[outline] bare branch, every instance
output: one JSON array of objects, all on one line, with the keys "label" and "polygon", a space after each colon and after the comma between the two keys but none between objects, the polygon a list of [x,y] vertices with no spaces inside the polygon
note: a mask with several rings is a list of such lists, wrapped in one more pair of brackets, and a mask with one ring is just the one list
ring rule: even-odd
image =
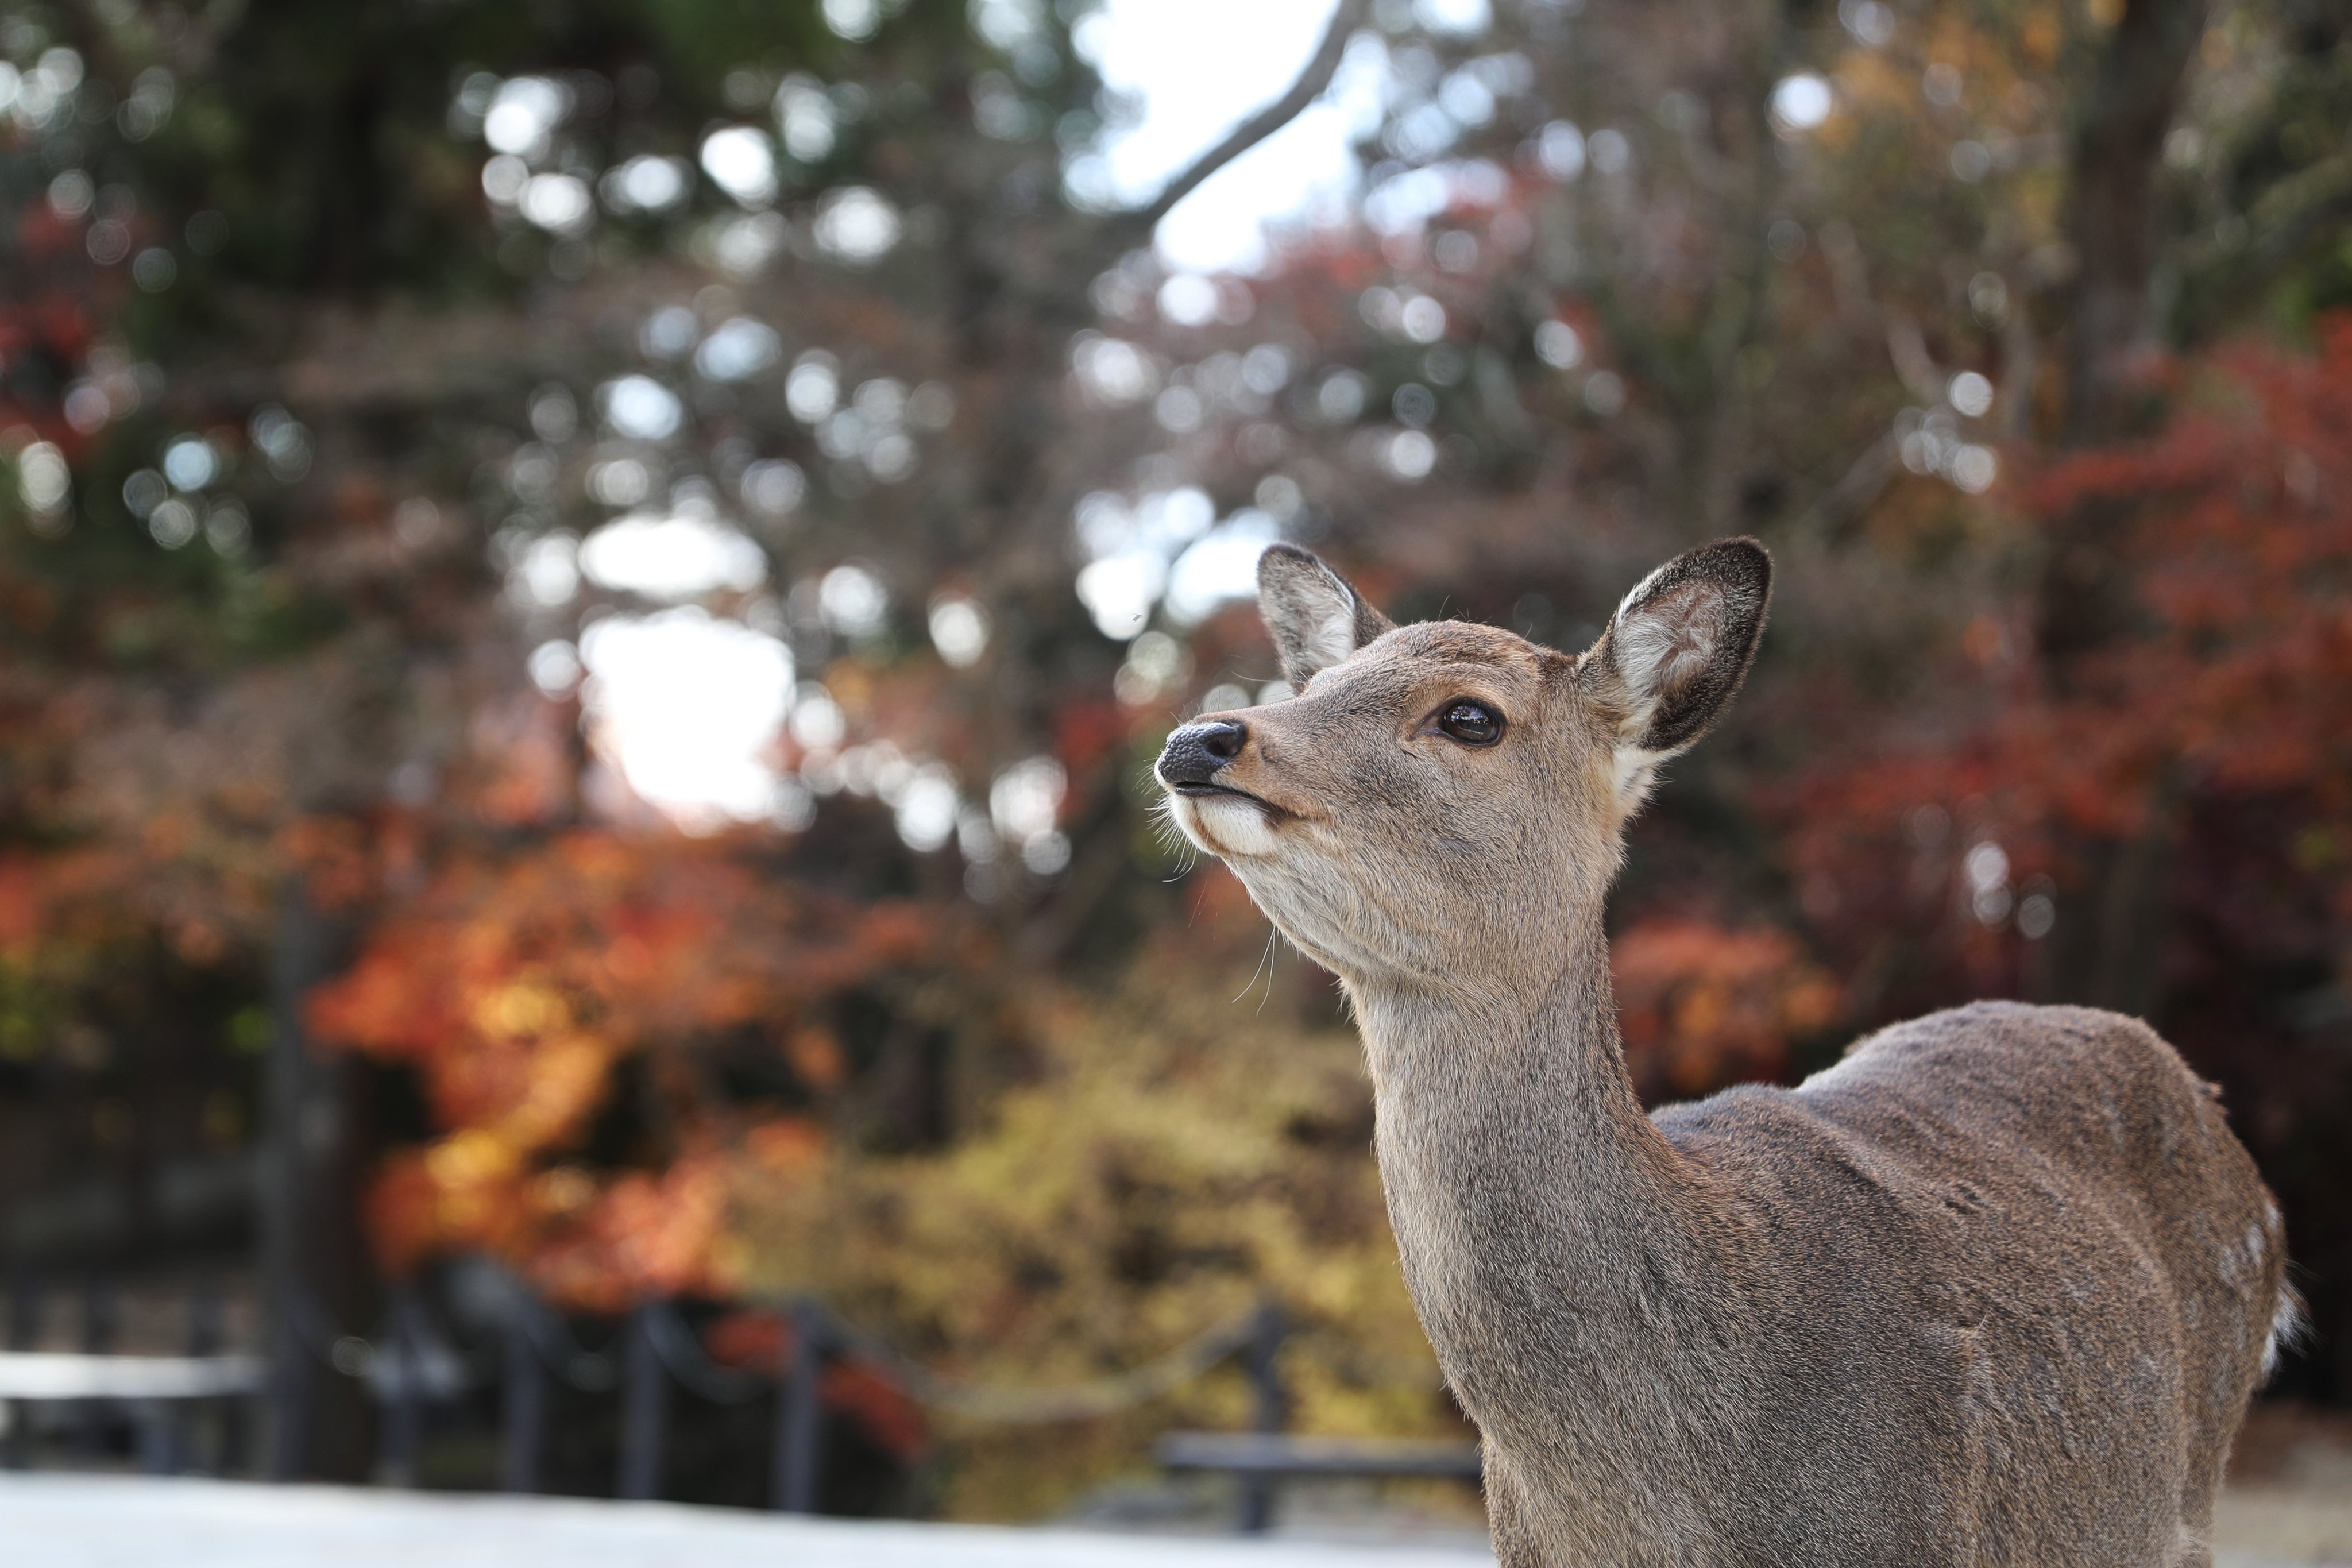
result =
[{"label": "bare branch", "polygon": [[1895,479],[1899,464],[1899,443],[1889,434],[1879,437],[1861,452],[1843,477],[1811,502],[1790,534],[1817,547],[1830,540],[1864,514]]},{"label": "bare branch", "polygon": [[1331,81],[1349,38],[1363,24],[1369,0],[1340,0],[1314,56],[1286,93],[1241,123],[1223,140],[1171,179],[1148,205],[1118,216],[1120,227],[1149,231],[1189,194],[1223,167],[1288,123],[1322,94]]}]

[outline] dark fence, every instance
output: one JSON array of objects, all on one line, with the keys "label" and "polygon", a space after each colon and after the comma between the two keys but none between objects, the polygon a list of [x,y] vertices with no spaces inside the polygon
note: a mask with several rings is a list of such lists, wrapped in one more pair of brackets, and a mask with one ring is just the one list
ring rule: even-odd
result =
[{"label": "dark fence", "polygon": [[[152,1473],[240,1472],[282,1480],[300,1479],[323,1379],[344,1378],[367,1390],[378,1415],[378,1479],[390,1485],[414,1484],[432,1408],[495,1393],[498,1487],[511,1493],[541,1490],[552,1394],[559,1389],[616,1402],[618,1430],[613,1494],[635,1500],[661,1496],[674,1390],[721,1405],[773,1400],[768,1505],[783,1512],[815,1512],[828,1458],[821,1391],[828,1367],[843,1357],[858,1359],[921,1406],[984,1422],[1035,1425],[1102,1416],[1161,1396],[1235,1359],[1251,1380],[1255,1432],[1279,1434],[1288,1413],[1279,1369],[1286,1326],[1271,1302],[1217,1324],[1157,1359],[1112,1377],[1056,1388],[1003,1388],[942,1376],[805,1297],[754,1308],[776,1314],[779,1353],[769,1367],[730,1365],[712,1359],[674,1301],[648,1300],[629,1311],[606,1344],[583,1345],[569,1320],[503,1276],[493,1334],[463,1350],[414,1287],[394,1288],[377,1338],[350,1334],[308,1295],[293,1295],[274,1316],[268,1357],[224,1354],[219,1291],[203,1283],[185,1296],[182,1356],[116,1354],[116,1289],[103,1279],[82,1282],[77,1352],[33,1352],[47,1301],[39,1280],[22,1275],[10,1287],[8,1351],[0,1353],[0,1401],[8,1413],[0,1461],[18,1468],[32,1462],[35,1420],[66,1455],[96,1451],[95,1423],[129,1417],[138,1467]],[[1244,1527],[1263,1530],[1271,1518],[1274,1473],[1240,1474]]]}]

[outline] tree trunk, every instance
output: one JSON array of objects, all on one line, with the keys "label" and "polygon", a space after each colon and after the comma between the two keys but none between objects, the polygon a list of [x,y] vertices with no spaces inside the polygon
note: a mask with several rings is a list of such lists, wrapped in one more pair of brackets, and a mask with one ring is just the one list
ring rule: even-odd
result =
[{"label": "tree trunk", "polygon": [[2152,293],[2157,251],[2157,185],[2164,140],[2179,104],[2184,79],[2206,23],[2206,0],[2128,0],[2100,58],[2096,78],[2075,123],[2065,229],[2076,262],[2073,286],[2067,296],[2065,444],[2099,444],[2128,434],[2142,422],[2147,370],[2159,344]]},{"label": "tree trunk", "polygon": [[268,1317],[270,1390],[263,1468],[271,1479],[363,1481],[369,1479],[374,1420],[365,1386],[328,1365],[329,1346],[337,1334],[366,1334],[373,1327],[374,1292],[357,1217],[357,1193],[366,1157],[359,1130],[363,1084],[356,1064],[345,1057],[324,1058],[311,1048],[301,1021],[301,1000],[332,968],[342,935],[313,904],[296,878],[282,892],[270,987],[275,1028],[269,1055],[260,1215],[260,1269]]},{"label": "tree trunk", "polygon": [[[2074,133],[2065,226],[2076,265],[2065,308],[2063,447],[2091,447],[2124,440],[2147,427],[2156,413],[2151,374],[2161,349],[2153,295],[2158,242],[2157,200],[2163,143],[2206,20],[2206,0],[2128,0],[2105,47]],[[2135,1013],[2151,1011],[2158,998],[2155,980],[2166,924],[2162,868],[2171,831],[2170,791],[2157,790],[2145,826],[2127,840],[2078,833],[2067,847],[2080,877],[2073,914],[2057,928],[2053,980],[2058,996]],[[2095,500],[2053,521],[2040,588],[2039,635],[2053,696],[2062,701],[2089,699],[2084,678],[2096,656],[2130,633],[2137,613],[2127,576],[2129,510]]]}]

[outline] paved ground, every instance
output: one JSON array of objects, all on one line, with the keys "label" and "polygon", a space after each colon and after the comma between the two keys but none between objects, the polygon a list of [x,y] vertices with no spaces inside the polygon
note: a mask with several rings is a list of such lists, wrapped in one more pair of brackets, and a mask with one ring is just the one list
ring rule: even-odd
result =
[{"label": "paved ground", "polygon": [[566,1568],[1479,1568],[1492,1561],[1481,1551],[1443,1547],[1166,1539],[1068,1531],[788,1520],[738,1511],[668,1505],[441,1495],[197,1480],[152,1480],[52,1473],[0,1476],[0,1559],[11,1568],[513,1568],[552,1563]]},{"label": "paved ground", "polygon": [[2247,1488],[2235,1489],[2220,1500],[2215,1524],[2216,1568],[2336,1568],[2352,1563],[2352,1492],[2327,1498],[2297,1489]]},{"label": "paved ground", "polygon": [[2231,1481],[2217,1506],[2213,1537],[2218,1568],[2270,1568],[2276,1565],[2352,1565],[2352,1420],[2275,1405],[2256,1409],[2234,1450]]},{"label": "paved ground", "polygon": [[[1229,1536],[1177,1538],[1075,1529],[1035,1530],[791,1520],[727,1510],[565,1500],[538,1500],[40,1472],[0,1475],[0,1563],[10,1568],[1487,1568],[1491,1560],[1467,1531],[1446,1540],[1432,1530],[1412,1540],[1395,1523],[1354,1531],[1300,1509],[1300,1529],[1353,1539],[1244,1541]],[[2299,1440],[2281,1458],[2249,1466],[2223,1499],[2214,1530],[2217,1568],[2305,1568],[2352,1565],[2352,1447]]]}]

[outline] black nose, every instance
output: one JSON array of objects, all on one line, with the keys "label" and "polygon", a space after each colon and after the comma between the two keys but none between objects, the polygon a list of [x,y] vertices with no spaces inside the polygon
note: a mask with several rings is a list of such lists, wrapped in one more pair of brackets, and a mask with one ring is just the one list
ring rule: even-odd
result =
[{"label": "black nose", "polygon": [[1247,739],[1246,726],[1239,720],[1219,719],[1191,723],[1179,728],[1170,737],[1156,768],[1161,783],[1171,787],[1209,784],[1217,772],[1239,754]]}]

